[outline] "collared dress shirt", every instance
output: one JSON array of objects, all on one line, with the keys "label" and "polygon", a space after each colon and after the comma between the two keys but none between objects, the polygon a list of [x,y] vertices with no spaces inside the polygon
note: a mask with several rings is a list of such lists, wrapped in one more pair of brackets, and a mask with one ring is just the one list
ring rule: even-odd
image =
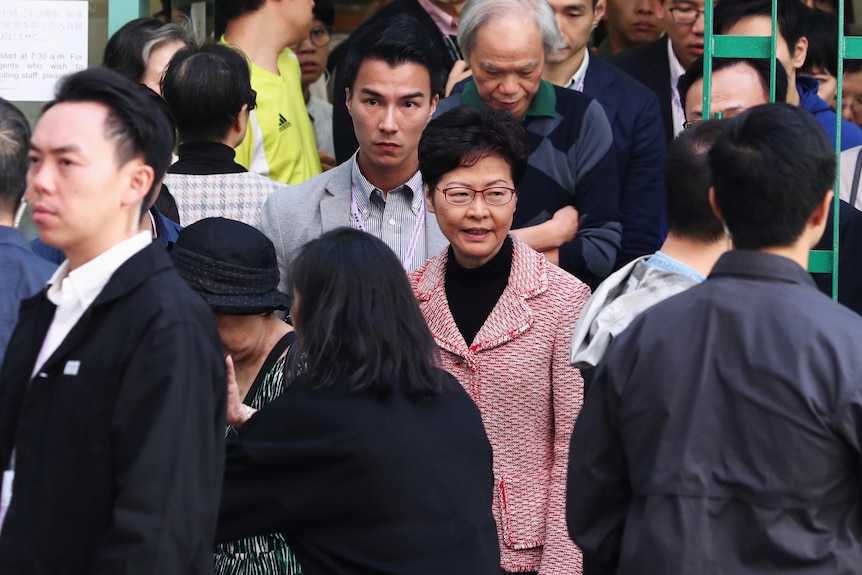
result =
[{"label": "collared dress shirt", "polygon": [[[416,221],[423,209],[424,195],[424,185],[421,173],[417,171],[408,181],[395,189],[384,192],[369,182],[362,173],[354,154],[352,172],[352,192],[362,224],[361,229],[380,239],[393,250],[403,263],[407,256],[414,232],[418,233],[413,254],[406,270],[411,271],[418,269],[427,259],[425,238],[426,230],[425,221]],[[350,221],[354,228],[360,229],[353,217]]]}]

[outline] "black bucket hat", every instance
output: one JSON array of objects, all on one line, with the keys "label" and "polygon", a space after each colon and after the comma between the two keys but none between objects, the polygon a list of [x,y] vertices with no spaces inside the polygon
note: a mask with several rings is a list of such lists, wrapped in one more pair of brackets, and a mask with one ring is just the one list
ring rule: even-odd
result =
[{"label": "black bucket hat", "polygon": [[215,314],[226,315],[251,315],[289,309],[289,297],[278,290],[279,276],[276,253],[272,242],[262,233],[253,227],[238,221],[222,218],[206,218],[189,225],[180,232],[177,241],[169,248],[176,269],[193,290],[200,294]]}]

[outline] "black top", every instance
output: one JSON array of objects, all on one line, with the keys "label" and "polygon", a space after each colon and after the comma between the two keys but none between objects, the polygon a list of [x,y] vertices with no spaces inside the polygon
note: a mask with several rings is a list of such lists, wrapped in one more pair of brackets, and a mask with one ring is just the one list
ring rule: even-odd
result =
[{"label": "black top", "polygon": [[469,346],[487,319],[508,284],[513,258],[513,243],[511,238],[507,236],[498,252],[491,260],[479,267],[470,269],[462,267],[455,259],[450,245],[445,278],[445,287],[447,300],[454,320],[465,341]]},{"label": "black top", "polygon": [[168,168],[167,173],[191,175],[205,175],[235,173],[243,173],[247,171],[244,167],[234,161],[235,155],[235,150],[227,145],[217,142],[191,142],[180,145],[178,149],[178,161]]},{"label": "black top", "polygon": [[380,574],[405,575],[499,575],[500,557],[492,506],[494,484],[491,450],[477,406],[450,374],[444,374],[444,394],[431,398],[411,398],[398,391],[384,398],[368,393],[349,393],[344,384],[315,390],[301,374],[286,393],[261,409],[241,428],[238,439],[228,441],[217,541],[277,531],[285,534],[306,575],[355,575]]},{"label": "black top", "polygon": [[859,358],[862,319],[816,291],[810,275],[795,261],[776,255],[734,249],[722,255],[705,281],[644,311],[611,343],[584,402],[571,439],[568,479],[567,522],[569,533],[583,552],[585,573],[623,573],[627,575],[758,574],[794,573],[809,575],[857,574],[862,560],[862,526],[858,519],[862,496],[859,462],[862,458],[862,362]]}]

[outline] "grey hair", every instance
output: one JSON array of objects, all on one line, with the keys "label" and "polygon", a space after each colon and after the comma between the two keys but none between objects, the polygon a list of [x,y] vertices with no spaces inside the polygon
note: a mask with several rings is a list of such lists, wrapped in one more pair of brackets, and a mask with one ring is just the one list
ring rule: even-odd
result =
[{"label": "grey hair", "polygon": [[459,19],[458,32],[457,36],[459,44],[467,59],[475,45],[475,37],[478,30],[495,18],[512,15],[525,16],[533,20],[540,30],[545,54],[547,56],[555,53],[563,47],[563,42],[557,26],[553,10],[545,0],[468,0],[462,9]]},{"label": "grey hair", "polygon": [[26,176],[29,165],[28,157],[31,133],[29,124],[23,113],[7,100],[0,98],[0,213],[14,214],[25,191],[26,185]]},{"label": "grey hair", "polygon": [[153,50],[164,43],[171,42],[179,42],[184,43],[186,47],[193,48],[198,46],[190,30],[190,20],[187,25],[176,23],[167,23],[157,29],[151,33],[150,37],[144,45],[141,51],[142,62],[146,65]]}]

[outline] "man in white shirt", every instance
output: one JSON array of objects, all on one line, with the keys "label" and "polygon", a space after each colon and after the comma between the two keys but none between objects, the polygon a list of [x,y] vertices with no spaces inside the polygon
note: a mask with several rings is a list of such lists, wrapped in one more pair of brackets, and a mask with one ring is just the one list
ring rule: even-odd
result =
[{"label": "man in white shirt", "polygon": [[166,116],[152,110],[139,87],[112,71],[96,67],[67,77],[58,88],[55,101],[47,106],[32,136],[26,196],[43,243],[61,249],[68,257],[49,281],[49,288],[24,302],[0,374],[0,468],[4,469],[0,569],[1,573],[157,573],[200,574],[212,572],[211,543],[216,522],[223,456],[222,437],[225,414],[225,378],[220,340],[209,310],[174,270],[165,249],[138,226],[142,212],[156,193],[170,159],[174,136]]}]

